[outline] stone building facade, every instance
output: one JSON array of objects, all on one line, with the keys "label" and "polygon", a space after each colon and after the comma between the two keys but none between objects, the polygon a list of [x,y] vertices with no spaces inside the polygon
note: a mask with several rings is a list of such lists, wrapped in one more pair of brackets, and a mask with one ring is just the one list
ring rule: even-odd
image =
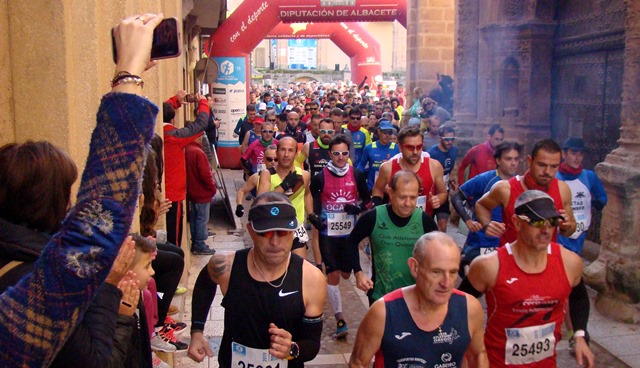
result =
[{"label": "stone building facade", "polygon": [[[600,235],[601,249],[599,258],[586,272],[588,282],[599,291],[597,307],[622,320],[640,322],[640,259],[638,239],[640,232],[640,69],[640,2],[632,0],[546,0],[532,1],[510,0],[457,0],[456,19],[455,80],[454,117],[457,127],[458,145],[463,151],[485,139],[488,126],[498,122],[506,129],[506,139],[524,142],[527,153],[537,139],[550,137],[560,142],[570,135],[585,138],[589,151],[585,160],[585,167],[591,169],[595,166],[609,194],[609,203],[603,213]],[[597,240],[599,234],[590,234]]]}]

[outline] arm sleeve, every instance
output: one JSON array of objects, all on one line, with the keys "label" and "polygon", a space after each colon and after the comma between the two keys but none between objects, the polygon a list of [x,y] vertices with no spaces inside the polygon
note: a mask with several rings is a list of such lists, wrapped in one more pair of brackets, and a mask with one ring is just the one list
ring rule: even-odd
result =
[{"label": "arm sleeve", "polygon": [[[51,238],[35,264],[33,272],[22,278],[18,284],[0,295],[0,303],[8,307],[0,309],[0,360],[7,366],[49,366],[55,356],[75,329],[107,275],[121,245],[128,233],[133,219],[149,142],[153,136],[158,108],[146,99],[132,94],[122,93],[110,93],[104,96],[97,113],[97,124],[92,134],[89,152],[79,189],[76,204],[62,222],[60,230]],[[33,320],[47,319],[47,323],[42,325],[38,341],[26,341],[21,338],[33,328]]]},{"label": "arm sleeve", "polygon": [[587,327],[590,310],[590,303],[586,287],[582,278],[580,283],[573,288],[569,296],[569,312],[574,331],[581,330],[587,331]]},{"label": "arm sleeve", "polygon": [[177,95],[175,95],[164,102],[170,103],[169,104],[175,109],[177,109],[181,107],[181,104],[179,100]]},{"label": "arm sleeve", "polygon": [[471,219],[471,218],[465,209],[463,204],[464,196],[462,189],[460,189],[451,196],[451,202],[455,211],[460,215],[461,219],[465,222]]},{"label": "arm sleeve", "polygon": [[602,210],[607,203],[608,200],[607,195],[602,183],[595,173],[591,171],[592,177],[592,183],[591,192],[593,193],[592,206],[598,210]]},{"label": "arm sleeve", "polygon": [[301,329],[300,336],[297,337],[298,340],[294,340],[299,348],[299,356],[293,361],[300,361],[304,362],[309,361],[316,357],[320,349],[320,345],[323,322],[323,315],[313,317],[303,316],[303,325]]},{"label": "arm sleeve", "polygon": [[310,187],[311,193],[313,200],[313,213],[319,216],[321,213],[322,206],[321,203],[321,193],[324,186],[324,172],[321,172],[311,178]]},{"label": "arm sleeve", "polygon": [[437,231],[438,229],[437,225],[432,216],[425,212],[422,213],[422,217],[423,227],[424,233],[432,232],[433,231]]},{"label": "arm sleeve", "polygon": [[217,287],[217,285],[211,278],[208,271],[208,266],[205,266],[201,271],[194,286],[192,301],[192,316],[191,331],[204,331],[204,329],[209,311],[214,299]]},{"label": "arm sleeve", "polygon": [[461,185],[465,182],[465,174],[466,168],[470,165],[473,148],[473,146],[462,159],[458,168],[458,184]]},{"label": "arm sleeve", "polygon": [[349,260],[355,274],[356,273],[362,271],[359,258],[359,249],[358,244],[372,233],[376,220],[376,210],[372,210],[367,212],[358,219],[353,230],[347,239],[346,243],[348,248],[348,252]]}]

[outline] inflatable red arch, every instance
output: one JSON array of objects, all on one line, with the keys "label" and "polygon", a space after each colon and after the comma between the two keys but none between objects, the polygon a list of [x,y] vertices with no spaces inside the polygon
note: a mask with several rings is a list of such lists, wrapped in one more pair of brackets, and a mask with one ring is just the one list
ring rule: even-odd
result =
[{"label": "inflatable red arch", "polygon": [[[222,120],[219,132],[218,151],[220,166],[227,168],[239,168],[238,141],[233,132],[238,120],[245,115],[249,91],[250,71],[248,64],[248,54],[280,23],[297,23],[304,22],[316,24],[321,23],[343,23],[350,26],[352,22],[379,22],[396,20],[406,27],[406,14],[407,4],[406,0],[307,0],[303,2],[296,0],[245,0],[215,32],[205,45],[205,53],[218,64],[218,77],[211,87],[214,103],[214,113]],[[360,82],[364,76],[359,74],[359,68],[352,68],[353,80]],[[346,45],[350,41],[345,41],[344,47],[349,50],[354,45]],[[345,51],[352,59],[352,67],[355,58],[360,56],[351,56]],[[367,67],[366,56],[361,66]],[[359,32],[361,38],[367,32]],[[329,27],[337,27],[342,26],[334,24]],[[334,42],[340,42],[336,36]]]}]

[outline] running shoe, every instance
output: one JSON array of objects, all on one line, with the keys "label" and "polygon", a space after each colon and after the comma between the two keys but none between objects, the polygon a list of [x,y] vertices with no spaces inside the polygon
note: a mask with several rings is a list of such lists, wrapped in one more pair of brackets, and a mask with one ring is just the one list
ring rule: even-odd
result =
[{"label": "running shoe", "polygon": [[159,334],[160,333],[156,333],[154,337],[151,340],[151,346],[152,350],[158,351],[169,352],[174,352],[178,349],[173,345],[167,341],[164,340]]},{"label": "running shoe", "polygon": [[337,339],[346,337],[348,334],[348,327],[346,322],[342,319],[337,322],[337,328],[336,332],[333,337]]},{"label": "running shoe", "polygon": [[200,249],[201,248],[193,248],[192,246],[191,253],[194,255],[212,255],[216,253],[215,249],[209,248],[208,247]]},{"label": "running shoe", "polygon": [[176,290],[175,295],[180,295],[185,293],[189,290],[186,287],[182,286],[178,286]]},{"label": "running shoe", "polygon": [[187,326],[187,324],[183,322],[179,322],[168,316],[167,315],[164,322],[164,326],[166,327],[174,330],[174,334],[179,334],[185,331]]},{"label": "running shoe", "polygon": [[162,339],[163,340],[175,347],[178,351],[182,350],[186,350],[188,347],[188,345],[180,341],[176,338],[174,334],[174,330],[170,328],[167,328],[167,326],[163,326],[157,335],[161,337]]},{"label": "running shoe", "polygon": [[180,312],[180,308],[172,304],[171,304],[169,308],[168,309],[167,314],[170,315],[174,315]]}]

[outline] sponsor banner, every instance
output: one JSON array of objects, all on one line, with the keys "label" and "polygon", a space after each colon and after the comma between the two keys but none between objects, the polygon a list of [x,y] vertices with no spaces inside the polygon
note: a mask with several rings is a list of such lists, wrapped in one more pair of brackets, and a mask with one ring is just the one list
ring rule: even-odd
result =
[{"label": "sponsor banner", "polygon": [[212,86],[214,105],[213,110],[217,117],[222,121],[219,130],[219,145],[222,147],[234,147],[238,145],[238,139],[233,137],[233,131],[238,120],[246,114],[246,91],[247,87],[246,78],[246,59],[243,57],[213,57],[219,66],[218,76]]},{"label": "sponsor banner", "polygon": [[317,39],[288,39],[288,65],[289,69],[317,69]]},{"label": "sponsor banner", "polygon": [[278,15],[283,22],[294,22],[302,20],[309,22],[324,22],[349,21],[353,22],[368,21],[392,21],[396,19],[400,16],[405,16],[406,10],[406,1],[392,0],[368,1],[344,0],[321,0],[319,1],[310,1],[302,6],[298,4],[290,3],[281,4],[278,8]]}]

